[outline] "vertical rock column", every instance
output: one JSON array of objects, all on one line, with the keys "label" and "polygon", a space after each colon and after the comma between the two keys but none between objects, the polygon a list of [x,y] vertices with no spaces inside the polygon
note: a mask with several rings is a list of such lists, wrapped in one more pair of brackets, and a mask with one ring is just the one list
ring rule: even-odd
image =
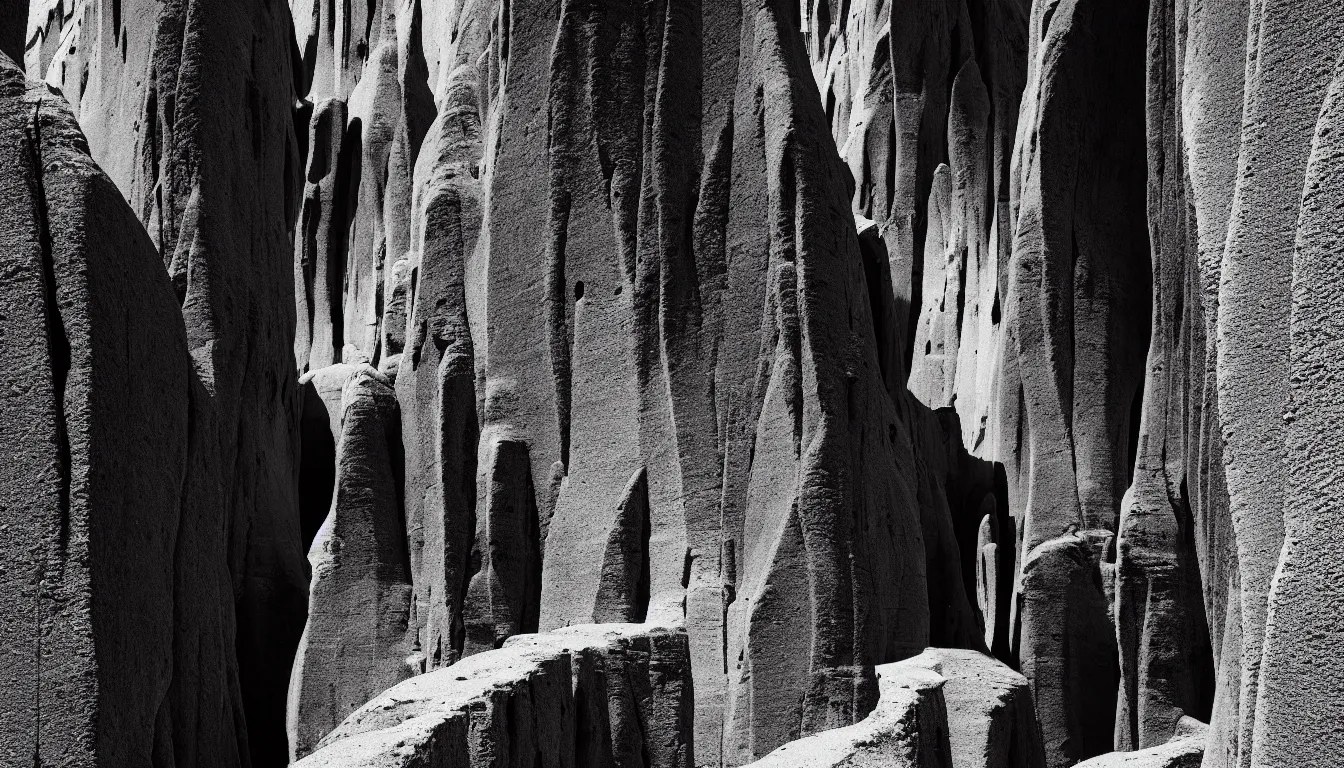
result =
[{"label": "vertical rock column", "polygon": [[1340,279],[1344,256],[1336,237],[1343,223],[1338,203],[1344,196],[1344,153],[1338,133],[1344,125],[1344,68],[1337,66],[1316,127],[1306,175],[1293,259],[1289,409],[1286,416],[1284,542],[1269,594],[1264,649],[1255,715],[1253,766],[1324,765],[1338,758],[1344,741],[1335,725],[1344,714],[1338,691],[1344,690],[1344,670],[1340,666],[1344,621],[1339,608],[1344,602],[1344,508],[1334,488],[1344,472],[1344,457],[1337,439],[1341,413],[1340,395],[1344,380],[1340,362],[1344,297]]},{"label": "vertical rock column", "polygon": [[1139,395],[1148,330],[1133,319],[1147,314],[1149,286],[1148,251],[1144,214],[1143,54],[1146,8],[1089,0],[1061,2],[1049,16],[1023,115],[1021,201],[1009,278],[1008,323],[1022,382],[1030,457],[1019,582],[1022,668],[1031,681],[1050,766],[1063,766],[1109,749],[1114,711],[1107,703],[1114,682],[1114,630],[1108,618],[1107,555],[1127,483],[1131,411]]},{"label": "vertical rock column", "polygon": [[1189,486],[1198,483],[1198,475],[1187,476],[1187,451],[1199,450],[1200,397],[1206,358],[1204,351],[1203,279],[1198,267],[1194,224],[1188,220],[1188,176],[1185,165],[1180,92],[1185,41],[1178,36],[1177,9],[1161,0],[1150,5],[1148,75],[1148,218],[1153,257],[1153,319],[1141,426],[1139,430],[1133,483],[1124,500],[1117,538],[1114,612],[1119,646],[1121,685],[1118,702],[1115,747],[1123,750],[1142,749],[1168,742],[1183,714],[1206,720],[1213,692],[1211,654],[1200,584]]},{"label": "vertical rock column", "polygon": [[0,761],[8,765],[145,765],[171,763],[175,628],[174,563],[182,557],[179,523],[193,513],[181,505],[187,455],[189,361],[181,318],[152,243],[111,181],[96,167],[68,107],[40,85],[26,86],[21,69],[0,57],[0,206],[5,212],[0,232],[0,339],[9,360],[0,377],[0,608]]},{"label": "vertical rock column", "polygon": [[293,127],[292,25],[287,4],[260,0],[226,4],[201,0],[84,0],[73,10],[74,23],[47,75],[73,105],[94,156],[130,202],[158,247],[181,304],[193,367],[189,464],[183,525],[179,532],[175,602],[177,632],[171,714],[177,766],[234,765],[250,756],[254,765],[286,760],[285,703],[291,660],[304,624],[307,590],[297,499],[299,406],[293,351],[295,320],[292,227],[302,194],[299,150]]},{"label": "vertical rock column", "polygon": [[407,447],[407,518],[417,582],[417,625],[428,669],[454,661],[463,650],[461,604],[474,521],[478,426],[472,339],[466,321],[464,287],[466,262],[480,227],[480,189],[469,171],[480,151],[479,124],[474,90],[465,84],[451,90],[443,111],[430,131],[424,157],[434,165],[418,172],[413,269],[417,279],[404,349],[396,384],[403,407],[404,437]]},{"label": "vertical rock column", "polygon": [[317,534],[309,556],[313,571],[308,620],[296,657],[291,681],[288,728],[293,760],[305,755],[349,714],[377,694],[418,670],[408,668],[411,579],[401,501],[402,461],[400,413],[388,382],[367,365],[351,370],[344,384],[340,403],[335,492],[330,513]]},{"label": "vertical rock column", "polygon": [[[1185,449],[1186,488],[1191,504],[1194,537],[1210,641],[1216,669],[1216,692],[1204,765],[1213,768],[1235,765],[1236,734],[1241,672],[1240,594],[1236,544],[1226,485],[1217,380],[1219,293],[1223,255],[1237,174],[1244,95],[1248,2],[1241,0],[1230,2],[1196,2],[1186,5],[1187,25],[1173,24],[1175,35],[1185,34],[1180,85],[1182,140],[1187,177],[1186,197],[1192,209],[1198,249],[1198,269],[1201,280],[1197,304],[1202,308],[1203,330],[1189,328],[1192,341],[1202,336],[1204,345],[1201,373],[1188,375],[1191,431]],[[1179,4],[1173,4],[1170,13],[1179,20]]]},{"label": "vertical rock column", "polygon": [[1287,430],[1284,415],[1289,403],[1292,254],[1313,132],[1332,77],[1344,20],[1340,2],[1306,3],[1281,0],[1255,6],[1258,17],[1249,32],[1245,106],[1236,189],[1229,219],[1218,306],[1218,400],[1225,444],[1227,483],[1236,538],[1241,600],[1241,683],[1237,734],[1237,766],[1256,765],[1253,742],[1269,593],[1284,541],[1285,479],[1293,468],[1286,464]]},{"label": "vertical rock column", "polygon": [[[764,155],[764,168],[734,184],[735,193],[755,202],[766,225],[757,251],[766,268],[766,313],[759,344],[765,369],[740,535],[737,598],[729,615],[730,713],[725,762],[744,763],[801,734],[854,722],[874,705],[873,663],[914,654],[927,639],[928,617],[923,546],[917,511],[909,433],[886,390],[878,364],[861,256],[846,202],[843,169],[825,140],[824,114],[805,78],[806,50],[792,32],[784,3],[769,3],[743,16],[743,56],[735,120],[748,129],[735,149],[746,168],[757,151]],[[754,319],[733,316],[730,322],[746,324]]]}]

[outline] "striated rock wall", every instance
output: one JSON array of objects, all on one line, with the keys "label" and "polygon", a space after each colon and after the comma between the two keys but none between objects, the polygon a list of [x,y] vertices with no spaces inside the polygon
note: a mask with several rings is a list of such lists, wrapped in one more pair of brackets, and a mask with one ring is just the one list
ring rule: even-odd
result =
[{"label": "striated rock wall", "polygon": [[[408,99],[367,97],[365,118],[352,105],[398,70],[374,58],[330,70],[322,23],[299,35],[316,54],[309,177],[296,273],[300,319],[300,365],[366,361],[396,378],[406,449],[406,518],[414,595],[412,657],[426,671],[493,647],[512,634],[592,621],[685,620],[696,674],[698,753],[705,764],[749,759],[800,733],[862,717],[876,696],[871,664],[914,653],[928,640],[922,529],[917,472],[907,420],[889,397],[874,332],[874,312],[890,312],[891,302],[870,298],[840,166],[827,147],[824,119],[803,72],[807,58],[782,6],[660,6],[638,15],[622,4],[474,3],[447,8],[384,4],[378,50],[396,51],[410,74],[423,64],[437,111],[417,147],[408,206],[388,207],[396,171],[371,173],[388,184],[381,196],[354,191],[370,174],[370,162],[354,161],[353,127],[407,122]],[[365,218],[385,225],[368,252],[355,239]],[[382,274],[382,302],[362,299],[367,271]],[[960,598],[965,638],[979,638],[963,587]],[[404,263],[398,265],[393,226],[410,231]],[[329,70],[347,85],[325,92]]]},{"label": "striated rock wall", "polygon": [[67,99],[88,139],[91,154],[119,189],[148,231],[178,297],[192,363],[188,460],[174,589],[173,704],[168,710],[177,765],[237,765],[241,760],[267,764],[283,761],[286,750],[284,699],[292,657],[304,625],[308,575],[303,562],[298,493],[300,404],[292,351],[295,321],[291,274],[292,224],[302,191],[298,173],[301,156],[291,114],[294,96],[291,19],[283,4],[261,0],[239,4],[152,0],[82,0],[71,4],[44,78]]},{"label": "striated rock wall", "polygon": [[172,748],[170,689],[175,676],[174,569],[191,565],[181,546],[189,512],[180,502],[188,469],[189,370],[186,333],[152,244],[116,188],[90,157],[88,144],[63,100],[24,77],[14,62],[0,54],[0,203],[5,211],[0,236],[4,275],[0,282],[0,337],[9,356],[0,384],[0,608],[0,760],[10,765],[154,765]]},{"label": "striated rock wall", "polygon": [[[381,374],[365,366],[349,371],[331,371],[344,379],[335,420],[341,425],[336,446],[335,490],[330,512],[313,539],[310,557],[312,577],[307,625],[294,662],[289,691],[289,740],[294,756],[304,754],[357,707],[412,673],[407,662],[411,583],[400,497],[402,474],[400,416],[393,391]],[[321,377],[325,369],[304,376]]]},{"label": "striated rock wall", "polygon": [[33,0],[27,10],[0,5],[0,131],[9,131],[0,330],[18,356],[7,377],[0,515],[17,536],[6,546],[0,741],[10,763],[171,766],[576,765],[904,764],[945,768],[1103,764],[1238,766],[1329,765],[1338,749],[1335,461],[1335,143],[1343,9],[1337,2],[1185,0],[647,0]]}]

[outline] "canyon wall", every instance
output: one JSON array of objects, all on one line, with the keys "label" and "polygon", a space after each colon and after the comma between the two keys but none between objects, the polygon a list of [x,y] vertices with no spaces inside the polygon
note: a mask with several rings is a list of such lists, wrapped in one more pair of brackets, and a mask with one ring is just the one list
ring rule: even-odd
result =
[{"label": "canyon wall", "polygon": [[1340,750],[1339,514],[1330,486],[1344,471],[1337,448],[1337,138],[1344,3],[1275,0],[291,0],[34,0],[0,7],[0,132],[6,132],[0,331],[20,360],[6,375],[0,525],[22,534],[5,546],[2,749],[15,764],[196,766],[785,765],[1060,768],[1087,765],[1328,766]]}]

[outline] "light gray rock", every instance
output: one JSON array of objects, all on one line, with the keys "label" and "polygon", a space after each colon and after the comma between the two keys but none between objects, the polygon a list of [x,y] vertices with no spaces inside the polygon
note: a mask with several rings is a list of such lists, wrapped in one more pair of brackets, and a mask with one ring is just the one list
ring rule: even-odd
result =
[{"label": "light gray rock", "polygon": [[[478,473],[480,449],[478,366],[468,311],[468,271],[482,226],[483,195],[478,166],[484,146],[478,97],[485,90],[472,67],[456,67],[439,95],[440,112],[428,128],[414,173],[414,196],[411,210],[410,281],[406,286],[409,309],[396,383],[403,419],[403,441],[406,448],[406,515],[416,596],[414,608],[418,647],[426,670],[454,663],[465,650],[464,599],[481,503]],[[456,35],[463,41],[458,55],[464,60],[481,52],[467,43],[483,44],[474,27],[480,20],[466,14]],[[492,617],[486,633],[492,648],[495,636]],[[509,489],[514,493],[532,495],[530,489]],[[535,616],[537,596],[532,596],[531,612]],[[482,15],[486,7],[481,3],[475,14]],[[521,631],[535,631],[534,622]]]},{"label": "light gray rock", "polygon": [[408,631],[412,585],[400,499],[402,477],[400,415],[395,397],[387,381],[369,366],[351,369],[343,383],[339,414],[340,428],[336,451],[335,487],[330,512],[313,540],[309,558],[313,570],[307,624],[297,652],[290,681],[287,726],[292,760],[304,756],[349,714],[377,694],[416,671],[407,663],[413,636]]},{"label": "light gray rock", "polygon": [[1284,545],[1279,555],[1268,595],[1264,644],[1255,711],[1252,766],[1324,765],[1336,759],[1344,745],[1335,726],[1344,710],[1338,691],[1344,683],[1344,670],[1338,661],[1344,620],[1339,609],[1344,602],[1339,575],[1344,566],[1339,503],[1329,488],[1344,466],[1334,433],[1340,408],[1340,283],[1341,250],[1337,239],[1341,218],[1338,201],[1343,190],[1338,180],[1344,155],[1338,135],[1344,118],[1344,70],[1337,65],[1315,129],[1306,173],[1293,256],[1289,409],[1285,416]]},{"label": "light gray rock", "polygon": [[575,626],[548,633],[513,637],[500,649],[475,654],[455,664],[399,683],[352,714],[297,766],[332,768],[438,765],[449,766],[511,765],[556,766],[692,766],[690,673],[685,631],[644,625],[610,624]]},{"label": "light gray rock", "polygon": [[1256,755],[1260,668],[1267,628],[1268,599],[1284,542],[1285,483],[1293,468],[1285,463],[1289,429],[1283,415],[1290,406],[1293,251],[1303,186],[1316,123],[1328,91],[1339,46],[1342,19],[1339,5],[1268,2],[1256,5],[1257,20],[1248,32],[1245,106],[1238,173],[1221,273],[1218,324],[1218,394],[1225,446],[1227,482],[1236,537],[1241,601],[1241,684],[1237,735],[1237,765],[1274,765],[1276,758],[1262,763]]},{"label": "light gray rock", "polygon": [[1184,716],[1177,724],[1169,741],[1135,751],[1109,753],[1079,763],[1077,768],[1195,768],[1200,765],[1204,754],[1204,746],[1208,733],[1208,725]]},{"label": "light gray rock", "polygon": [[901,666],[923,667],[943,677],[945,681],[942,689],[946,712],[952,767],[957,768],[1039,768],[1045,764],[1040,734],[1028,681],[1021,674],[980,651],[931,648],[917,656],[902,662]]},{"label": "light gray rock", "polygon": [[295,289],[298,317],[295,339],[295,358],[300,371],[317,370],[340,362],[339,355],[344,346],[344,259],[352,193],[350,189],[355,144],[347,140],[347,105],[342,99],[327,99],[315,104],[310,118],[305,188],[295,239]]},{"label": "light gray rock", "polygon": [[784,745],[749,765],[761,768],[823,768],[838,767],[951,768],[955,765],[949,741],[947,716],[944,703],[944,678],[912,661],[878,666],[880,697],[876,706],[866,718],[852,725],[825,731]]}]

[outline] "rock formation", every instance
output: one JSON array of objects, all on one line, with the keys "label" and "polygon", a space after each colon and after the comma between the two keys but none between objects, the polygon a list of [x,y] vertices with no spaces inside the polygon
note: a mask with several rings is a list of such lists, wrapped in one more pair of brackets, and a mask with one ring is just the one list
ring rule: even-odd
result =
[{"label": "rock formation", "polygon": [[1108,753],[1077,764],[1082,768],[1198,768],[1203,758],[1208,727],[1203,723],[1185,716],[1177,724],[1171,737],[1167,742],[1139,750]]},{"label": "rock formation", "polygon": [[685,632],[612,624],[577,626],[539,635],[522,635],[509,639],[503,648],[483,652],[454,665],[409,679],[368,702],[322,740],[317,751],[295,764],[304,768],[338,768],[342,766],[471,766],[488,764],[550,766],[656,765],[678,767],[692,765],[691,722],[693,716],[688,651]]},{"label": "rock formation", "polygon": [[293,358],[292,221],[300,199],[300,149],[293,130],[292,22],[283,4],[258,0],[233,5],[195,0],[81,0],[72,3],[44,78],[67,99],[88,139],[90,153],[130,203],[156,247],[181,306],[192,364],[187,477],[182,491],[183,523],[178,532],[175,586],[173,705],[167,708],[177,765],[232,765],[243,759],[264,765],[285,760],[285,699],[292,657],[303,628],[308,583],[298,520],[299,404]]},{"label": "rock formation", "polygon": [[752,765],[762,768],[789,768],[793,766],[824,767],[859,767],[896,766],[900,768],[949,768],[953,765],[943,693],[944,679],[932,671],[894,663],[878,667],[880,698],[872,712],[860,722],[846,727],[836,728],[785,744]]},{"label": "rock formation", "polygon": [[15,356],[0,390],[2,571],[0,748],[7,764],[190,767],[498,765],[580,766],[905,765],[922,768],[1066,768],[1073,765],[1329,766],[1344,748],[1339,513],[1331,485],[1344,474],[1339,435],[1339,145],[1344,14],[1341,0],[290,0],[35,0],[0,5],[0,190],[0,333]]},{"label": "rock formation", "polygon": [[151,765],[172,745],[170,691],[175,675],[174,568],[190,566],[180,549],[188,513],[181,501],[188,470],[189,369],[186,332],[152,243],[113,183],[94,163],[83,135],[62,98],[25,78],[14,61],[0,54],[0,128],[3,277],[0,281],[0,333],[10,357],[0,390],[0,432],[4,444],[0,471],[0,634],[5,660],[0,666],[0,757],[11,765]]},{"label": "rock formation", "polygon": [[310,555],[312,577],[307,625],[295,659],[290,686],[289,739],[295,754],[303,754],[360,705],[410,674],[406,660],[411,588],[405,531],[400,501],[402,475],[400,417],[394,394],[386,379],[370,368],[340,365],[334,373],[341,379],[339,409],[333,416],[339,427],[336,452],[335,488],[329,513],[313,540]]}]

